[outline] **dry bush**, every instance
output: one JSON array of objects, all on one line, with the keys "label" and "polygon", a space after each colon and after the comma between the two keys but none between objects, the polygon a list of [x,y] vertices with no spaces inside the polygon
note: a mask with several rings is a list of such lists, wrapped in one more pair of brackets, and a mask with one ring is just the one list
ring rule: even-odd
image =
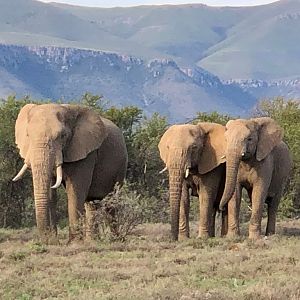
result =
[{"label": "dry bush", "polygon": [[117,185],[114,190],[104,199],[98,204],[97,203],[98,209],[95,218],[95,227],[96,235],[101,239],[107,239],[110,241],[124,241],[129,234],[136,228],[136,226],[142,223],[144,218],[144,211],[143,206],[140,205],[142,197],[134,191],[130,191],[127,185],[121,187]]}]

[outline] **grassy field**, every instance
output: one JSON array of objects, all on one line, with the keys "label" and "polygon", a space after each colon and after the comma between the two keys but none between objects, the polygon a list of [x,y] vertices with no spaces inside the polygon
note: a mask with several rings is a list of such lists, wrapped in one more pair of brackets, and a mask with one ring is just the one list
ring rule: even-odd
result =
[{"label": "grassy field", "polygon": [[169,226],[162,224],[150,224],[139,226],[125,243],[99,243],[66,246],[66,232],[60,232],[61,246],[45,246],[37,242],[35,230],[0,230],[0,299],[116,299],[179,299],[183,300],[196,299],[300,299],[300,220],[279,222],[277,235],[253,243],[244,237],[235,240],[216,238],[207,240],[191,239],[179,243],[168,241]]}]

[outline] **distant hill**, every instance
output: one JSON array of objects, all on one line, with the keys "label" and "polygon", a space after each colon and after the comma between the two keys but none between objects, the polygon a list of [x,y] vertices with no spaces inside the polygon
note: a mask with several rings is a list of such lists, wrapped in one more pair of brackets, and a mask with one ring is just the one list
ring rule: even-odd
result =
[{"label": "distant hill", "polygon": [[15,92],[19,95],[30,94],[42,98],[53,98],[78,99],[83,92],[88,91],[102,94],[116,104],[134,104],[144,108],[148,112],[157,111],[169,115],[175,120],[184,120],[193,115],[195,110],[209,111],[216,110],[232,114],[243,115],[248,114],[259,98],[274,96],[300,97],[300,0],[283,0],[267,5],[252,7],[210,7],[202,4],[182,5],[145,6],[107,9],[82,7],[41,2],[33,0],[0,0],[0,97]]},{"label": "distant hill", "polygon": [[284,0],[262,6],[233,8],[229,7],[211,7],[199,4],[183,5],[144,6],[125,8],[113,8],[109,9],[72,6],[52,3],[48,4],[32,0],[0,0],[0,39],[1,43],[41,46],[55,46],[102,50],[135,56],[148,59],[157,58],[173,58],[180,66],[188,66],[196,64],[224,79],[257,79],[264,80],[291,79],[299,76],[300,62],[300,45],[299,41],[300,23],[300,0]]},{"label": "distant hill", "polygon": [[300,78],[300,0],[284,0],[269,5],[261,6],[257,12],[249,15],[246,19],[236,25],[227,32],[227,38],[213,46],[206,51],[206,57],[199,61],[198,65],[214,73],[223,79],[237,78],[240,79],[281,80]]},{"label": "distant hill", "polygon": [[4,96],[17,91],[18,96],[29,94],[33,96],[46,99],[78,100],[80,96],[87,91],[97,94],[101,94],[115,105],[136,105],[144,109],[146,113],[158,112],[169,117],[173,121],[185,121],[193,117],[196,111],[209,111],[216,110],[237,115],[244,115],[254,106],[255,98],[244,91],[235,84],[224,84],[215,76],[199,68],[189,69],[181,69],[173,60],[153,60],[148,62],[129,56],[123,56],[112,53],[107,53],[99,51],[83,50],[71,48],[15,46],[0,45],[0,75],[7,79],[0,84],[0,94]]}]

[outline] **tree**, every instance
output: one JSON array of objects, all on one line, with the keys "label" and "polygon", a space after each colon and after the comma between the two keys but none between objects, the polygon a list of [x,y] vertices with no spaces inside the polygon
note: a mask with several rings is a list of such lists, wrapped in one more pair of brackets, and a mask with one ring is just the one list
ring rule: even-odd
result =
[{"label": "tree", "polygon": [[222,125],[226,125],[227,122],[231,119],[233,119],[234,118],[230,116],[225,114],[221,114],[215,111],[214,112],[208,113],[202,112],[198,112],[192,122],[194,124],[198,123],[199,122],[212,122],[217,123]]},{"label": "tree", "polygon": [[29,171],[25,174],[24,178],[16,183],[12,182],[12,179],[18,172],[24,164],[15,145],[15,138],[14,129],[16,119],[21,108],[27,103],[31,102],[29,98],[26,97],[17,101],[14,96],[10,96],[7,100],[2,100],[0,106],[0,171],[0,227],[19,227],[25,224],[32,224],[34,221],[33,210],[28,210],[27,208],[33,205],[32,196],[32,186]]}]

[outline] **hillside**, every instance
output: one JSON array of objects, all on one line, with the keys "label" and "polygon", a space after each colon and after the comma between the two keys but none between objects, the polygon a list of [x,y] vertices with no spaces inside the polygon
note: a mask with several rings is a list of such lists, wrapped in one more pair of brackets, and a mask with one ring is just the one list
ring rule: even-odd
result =
[{"label": "hillside", "polygon": [[113,8],[109,9],[72,6],[52,3],[48,4],[32,0],[0,0],[0,39],[1,43],[34,46],[55,46],[110,51],[140,57],[145,59],[162,58],[173,58],[181,67],[189,67],[196,64],[224,79],[252,79],[269,80],[288,79],[299,77],[300,61],[300,47],[298,42],[300,29],[300,0],[283,0],[267,5],[252,7],[211,7],[199,4],[187,5],[142,6],[126,8]]},{"label": "hillside", "polygon": [[228,31],[228,37],[221,42],[215,45],[206,51],[206,57],[198,62],[198,65],[214,73],[223,79],[228,79],[233,78],[240,79],[281,80],[295,79],[300,77],[300,46],[299,42],[300,24],[300,1],[296,0],[285,0],[260,7],[259,11],[251,15]]},{"label": "hillside", "polygon": [[[18,96],[29,94],[39,98],[64,99],[79,99],[84,92],[100,93],[117,105],[138,105],[148,113],[158,111],[174,120],[184,121],[192,117],[196,111],[207,111],[216,110],[234,115],[248,115],[258,99],[271,96],[300,97],[300,47],[298,42],[300,29],[300,0],[283,0],[267,5],[252,7],[210,7],[202,4],[182,5],[145,6],[107,9],[82,7],[41,2],[33,0],[0,0],[0,62],[0,98],[15,92]],[[123,61],[124,56],[128,58],[128,62]]]},{"label": "hillside", "polygon": [[145,61],[133,57],[98,51],[84,50],[69,48],[12,46],[0,45],[0,72],[6,79],[0,86],[0,94],[7,95],[16,91],[18,96],[24,94],[30,94],[34,97],[39,97],[57,100],[61,98],[65,101],[78,100],[81,95],[87,91],[96,94],[101,94],[115,105],[135,105],[144,109],[147,114],[157,111],[169,117],[173,121],[185,121],[193,117],[197,111],[211,111],[215,109],[221,112],[243,115],[255,104],[255,98],[249,95],[234,84],[224,84],[215,76],[199,68],[189,69],[181,69],[173,60],[157,60]]}]

